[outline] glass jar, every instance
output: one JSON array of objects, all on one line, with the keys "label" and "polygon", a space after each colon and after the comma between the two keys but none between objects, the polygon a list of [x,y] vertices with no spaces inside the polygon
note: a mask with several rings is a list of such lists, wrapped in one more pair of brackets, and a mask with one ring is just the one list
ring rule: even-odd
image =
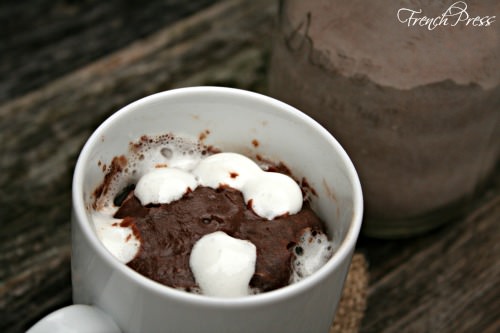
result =
[{"label": "glass jar", "polygon": [[463,214],[498,164],[500,149],[499,123],[500,113],[500,20],[491,16],[500,13],[500,2],[495,0],[475,1],[391,1],[316,0],[312,1],[285,0],[280,2],[279,32],[274,42],[269,72],[269,94],[294,106],[316,119],[338,139],[352,159],[360,176],[365,199],[365,217],[363,231],[366,235],[385,238],[406,237],[428,231]]}]

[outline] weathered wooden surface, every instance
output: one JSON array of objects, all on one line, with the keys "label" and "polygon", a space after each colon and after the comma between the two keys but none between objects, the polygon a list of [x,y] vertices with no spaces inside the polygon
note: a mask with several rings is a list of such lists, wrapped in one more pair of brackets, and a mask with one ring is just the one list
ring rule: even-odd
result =
[{"label": "weathered wooden surface", "polygon": [[487,192],[481,195],[477,203],[466,217],[427,235],[410,240],[392,241],[379,241],[362,239],[358,244],[359,249],[367,255],[371,265],[368,304],[362,327],[362,332],[500,332],[500,179],[497,175]]},{"label": "weathered wooden surface", "polygon": [[[59,1],[37,0],[29,3],[8,1],[0,3],[0,20],[7,28],[0,31],[0,332],[20,332],[51,311],[71,302],[69,226],[71,176],[78,153],[86,139],[102,120],[128,102],[157,91],[188,85],[222,85],[266,92],[266,69],[276,8],[276,2],[267,0],[175,1],[129,1],[127,6],[120,6],[118,1]],[[359,250],[365,253],[370,263],[370,282],[367,312],[363,321],[362,332],[496,332],[500,330],[500,197],[498,176],[467,217],[428,235],[405,241],[389,241],[359,240]]]},{"label": "weathered wooden surface", "polygon": [[[100,122],[120,107],[138,98],[161,90],[188,85],[225,85],[260,91],[263,87],[265,66],[275,8],[266,1],[222,1],[186,17],[179,16],[174,24],[167,25],[141,40],[141,32],[131,31],[133,42],[124,49],[102,57],[95,62],[73,71],[71,64],[62,63],[68,72],[61,76],[55,63],[53,80],[48,80],[39,88],[23,96],[6,101],[0,107],[0,134],[1,150],[0,169],[1,229],[0,244],[0,331],[21,331],[48,312],[71,302],[69,228],[71,175],[79,151],[87,138]],[[25,64],[19,67],[41,66],[32,73],[42,72],[46,78],[52,73],[43,71],[44,65],[34,50],[35,63]],[[0,87],[14,87],[11,74],[4,77]],[[111,11],[106,17],[91,24],[108,24],[107,19],[112,19],[115,14]],[[123,31],[117,31],[109,36],[93,36],[97,39],[111,40]],[[61,44],[55,38],[52,53],[60,52]],[[73,37],[76,44],[82,37],[79,32]],[[75,48],[64,51],[78,53]],[[162,12],[151,18],[158,19]]]},{"label": "weathered wooden surface", "polygon": [[137,39],[148,35],[167,25],[186,17],[216,2],[215,0],[183,1],[185,0],[146,1],[134,0],[130,1],[112,0],[105,1],[95,0],[78,1],[64,0],[39,0],[21,1],[5,0],[0,3],[0,21],[2,25],[0,32],[0,76],[2,80],[0,87],[0,102],[23,94],[78,68],[132,42]]}]

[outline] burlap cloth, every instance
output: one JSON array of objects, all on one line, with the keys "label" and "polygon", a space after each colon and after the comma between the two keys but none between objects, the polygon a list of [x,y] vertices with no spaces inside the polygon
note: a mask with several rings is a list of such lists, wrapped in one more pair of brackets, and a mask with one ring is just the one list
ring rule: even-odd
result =
[{"label": "burlap cloth", "polygon": [[363,254],[359,253],[354,253],[352,261],[345,284],[342,297],[338,307],[336,315],[329,333],[357,333],[359,330],[366,306],[367,289],[369,277],[368,272],[367,262]]}]

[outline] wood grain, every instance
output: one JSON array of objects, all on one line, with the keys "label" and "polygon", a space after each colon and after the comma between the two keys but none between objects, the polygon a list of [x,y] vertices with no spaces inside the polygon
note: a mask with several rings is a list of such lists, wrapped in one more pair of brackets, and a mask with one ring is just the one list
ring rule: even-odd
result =
[{"label": "wood grain", "polygon": [[362,239],[357,246],[368,256],[371,265],[368,304],[361,332],[498,332],[500,328],[500,200],[500,178],[498,174],[492,180],[489,188],[477,200],[465,217],[434,232],[414,239],[394,241],[381,241]]},{"label": "wood grain", "polygon": [[[34,0],[28,4],[18,1],[5,1],[0,4],[0,17],[7,28],[0,31],[0,332],[22,332],[45,314],[71,302],[69,229],[71,177],[78,153],[91,132],[110,114],[133,100],[158,91],[190,85],[221,85],[265,92],[267,61],[270,50],[277,2],[273,1],[224,0],[220,1],[199,0],[186,2],[178,0],[139,2],[106,1]],[[408,240],[386,241],[361,238],[357,246],[368,258],[370,270],[368,304],[360,332],[500,332],[500,179],[498,172],[466,216],[434,232]]]},{"label": "wood grain", "polygon": [[0,32],[0,76],[2,80],[0,87],[0,102],[22,95],[91,62],[99,59],[103,56],[126,46],[139,38],[147,36],[167,25],[171,24],[215,3],[215,0],[198,0],[194,1],[172,0],[151,0],[147,1],[129,0],[125,1],[117,0],[102,1],[98,0],[75,1],[69,0],[30,0],[28,4],[22,1],[5,1],[0,2],[0,21],[2,25]]}]

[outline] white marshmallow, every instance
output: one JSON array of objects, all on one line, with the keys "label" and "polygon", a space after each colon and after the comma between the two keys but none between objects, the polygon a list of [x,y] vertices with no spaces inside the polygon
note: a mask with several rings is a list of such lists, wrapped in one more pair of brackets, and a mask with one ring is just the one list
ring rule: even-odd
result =
[{"label": "white marshmallow", "polygon": [[303,202],[302,192],[298,184],[290,177],[280,173],[270,172],[262,172],[259,176],[251,179],[246,183],[242,190],[243,195],[246,203],[251,202],[251,206],[254,212],[261,217],[271,220],[278,216],[286,214],[296,214],[301,210]]},{"label": "white marshmallow", "polygon": [[278,216],[285,214],[294,214],[300,211],[302,207],[303,199],[301,190],[298,184],[290,177],[283,174],[272,172],[265,172],[252,160],[242,155],[235,153],[219,153],[208,157],[201,161],[193,171],[197,178],[200,185],[216,188],[222,185],[226,185],[241,191],[246,202],[252,201],[252,207],[255,213],[264,218],[271,220]]},{"label": "white marshmallow", "polygon": [[140,241],[135,237],[131,228],[125,227],[121,227],[120,224],[123,220],[111,218],[112,214],[105,214],[101,212],[95,212],[92,216],[96,233],[98,237],[102,242],[106,249],[110,252],[122,263],[127,263],[133,259],[138,251],[140,246]]},{"label": "white marshmallow", "polygon": [[328,239],[326,235],[322,233],[313,234],[309,228],[302,233],[299,242],[294,248],[296,257],[292,265],[292,276],[291,281],[292,283],[297,282],[311,275],[319,269],[330,259],[333,254],[334,248],[334,244],[330,241]]},{"label": "white marshmallow", "polygon": [[240,190],[247,181],[253,177],[256,177],[264,171],[254,162],[250,159],[240,154],[234,153],[219,153],[210,156],[202,160],[199,164],[193,171],[193,173],[197,178],[200,185],[218,189],[221,185],[225,185],[235,189]]},{"label": "white marshmallow", "polygon": [[134,191],[135,196],[140,200],[142,205],[153,204],[167,204],[181,198],[189,189],[194,190],[197,186],[197,182],[195,178],[192,174],[182,170],[174,168],[158,168],[142,176],[138,182]]},{"label": "white marshmallow", "polygon": [[238,239],[228,236],[225,232],[219,231],[206,235],[197,241],[193,247],[190,258],[190,266],[196,281],[200,287],[203,294],[205,295],[221,297],[236,297],[245,296],[250,294],[249,282],[255,271],[256,255],[256,246],[249,241]]}]

